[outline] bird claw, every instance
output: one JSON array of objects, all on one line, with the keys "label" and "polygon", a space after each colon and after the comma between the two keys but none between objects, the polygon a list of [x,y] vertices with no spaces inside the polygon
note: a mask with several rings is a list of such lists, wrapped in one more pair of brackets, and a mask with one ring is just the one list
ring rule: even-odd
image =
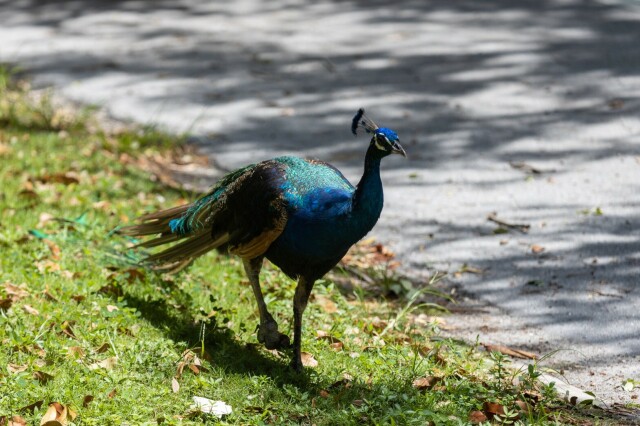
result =
[{"label": "bird claw", "polygon": [[266,348],[270,350],[277,349],[283,349],[291,347],[289,336],[278,332],[278,324],[274,321],[270,321],[259,325],[258,328],[258,341],[266,346]]},{"label": "bird claw", "polygon": [[302,373],[304,368],[303,367],[302,360],[295,357],[291,360],[290,367],[297,373]]}]

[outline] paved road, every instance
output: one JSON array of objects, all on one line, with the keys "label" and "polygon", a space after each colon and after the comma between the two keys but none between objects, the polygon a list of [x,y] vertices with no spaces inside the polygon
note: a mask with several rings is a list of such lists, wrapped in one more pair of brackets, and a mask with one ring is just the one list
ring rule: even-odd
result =
[{"label": "paved road", "polygon": [[[638,392],[625,393],[619,385],[626,378],[640,379],[640,317],[639,311],[640,243],[640,5],[632,1],[579,1],[439,0],[307,2],[301,0],[204,2],[194,0],[148,1],[40,1],[0,0],[0,60],[22,64],[40,86],[53,84],[66,98],[101,105],[115,117],[199,134],[201,148],[227,169],[287,152],[328,159],[357,181],[367,140],[349,135],[349,121],[357,107],[364,106],[376,120],[397,130],[410,157],[385,160],[386,208],[374,235],[391,245],[415,274],[425,275],[437,269],[451,272],[450,281],[476,310],[447,319],[453,334],[540,351],[563,349],[548,362],[563,369],[569,380],[610,402],[627,401]],[[492,212],[505,221],[530,225],[529,233],[494,234],[497,225],[485,219]],[[524,162],[541,173],[514,168],[511,162]],[[466,264],[483,272],[455,275]]]}]

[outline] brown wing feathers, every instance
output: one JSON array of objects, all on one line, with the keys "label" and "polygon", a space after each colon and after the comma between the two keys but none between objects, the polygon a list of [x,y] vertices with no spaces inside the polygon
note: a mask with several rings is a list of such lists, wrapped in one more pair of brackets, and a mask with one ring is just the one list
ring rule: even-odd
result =
[{"label": "brown wing feathers", "polygon": [[[228,246],[231,252],[244,258],[252,258],[262,255],[270,245],[282,232],[286,223],[286,212],[279,189],[274,179],[276,166],[269,161],[235,174],[233,180],[227,179],[224,192],[214,196],[214,191],[192,204],[180,206],[144,215],[138,219],[139,223],[119,230],[121,234],[137,237],[157,235],[157,237],[141,243],[135,246],[149,248],[172,243],[177,243],[162,251],[149,256],[143,261],[154,263],[157,269],[175,272],[187,266],[191,261],[209,251],[222,246]],[[186,232],[173,232],[170,222],[177,219],[185,219],[181,222],[190,224]]]}]

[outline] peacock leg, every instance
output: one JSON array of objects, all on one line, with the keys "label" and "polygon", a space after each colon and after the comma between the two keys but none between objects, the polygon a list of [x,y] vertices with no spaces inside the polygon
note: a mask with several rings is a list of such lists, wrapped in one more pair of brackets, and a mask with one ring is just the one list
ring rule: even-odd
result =
[{"label": "peacock leg", "polygon": [[289,336],[279,333],[278,329],[278,325],[269,312],[263,297],[259,281],[259,276],[263,261],[263,256],[252,259],[243,259],[244,268],[252,287],[258,306],[260,318],[260,323],[258,327],[258,341],[264,344],[267,349],[282,349],[290,346]]},{"label": "peacock leg", "polygon": [[315,281],[308,281],[302,277],[300,277],[295,291],[294,300],[294,330],[293,353],[293,357],[291,363],[292,368],[297,372],[301,372],[303,368],[301,356],[302,317],[307,305],[308,299]]}]

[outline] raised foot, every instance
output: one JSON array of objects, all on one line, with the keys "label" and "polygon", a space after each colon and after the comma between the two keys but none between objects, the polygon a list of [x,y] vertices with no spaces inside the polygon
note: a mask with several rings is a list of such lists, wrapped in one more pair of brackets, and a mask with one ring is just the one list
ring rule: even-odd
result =
[{"label": "raised foot", "polygon": [[266,348],[270,350],[277,349],[283,349],[291,347],[289,336],[278,332],[278,324],[274,321],[270,321],[259,325],[258,330],[258,341],[264,344]]}]

